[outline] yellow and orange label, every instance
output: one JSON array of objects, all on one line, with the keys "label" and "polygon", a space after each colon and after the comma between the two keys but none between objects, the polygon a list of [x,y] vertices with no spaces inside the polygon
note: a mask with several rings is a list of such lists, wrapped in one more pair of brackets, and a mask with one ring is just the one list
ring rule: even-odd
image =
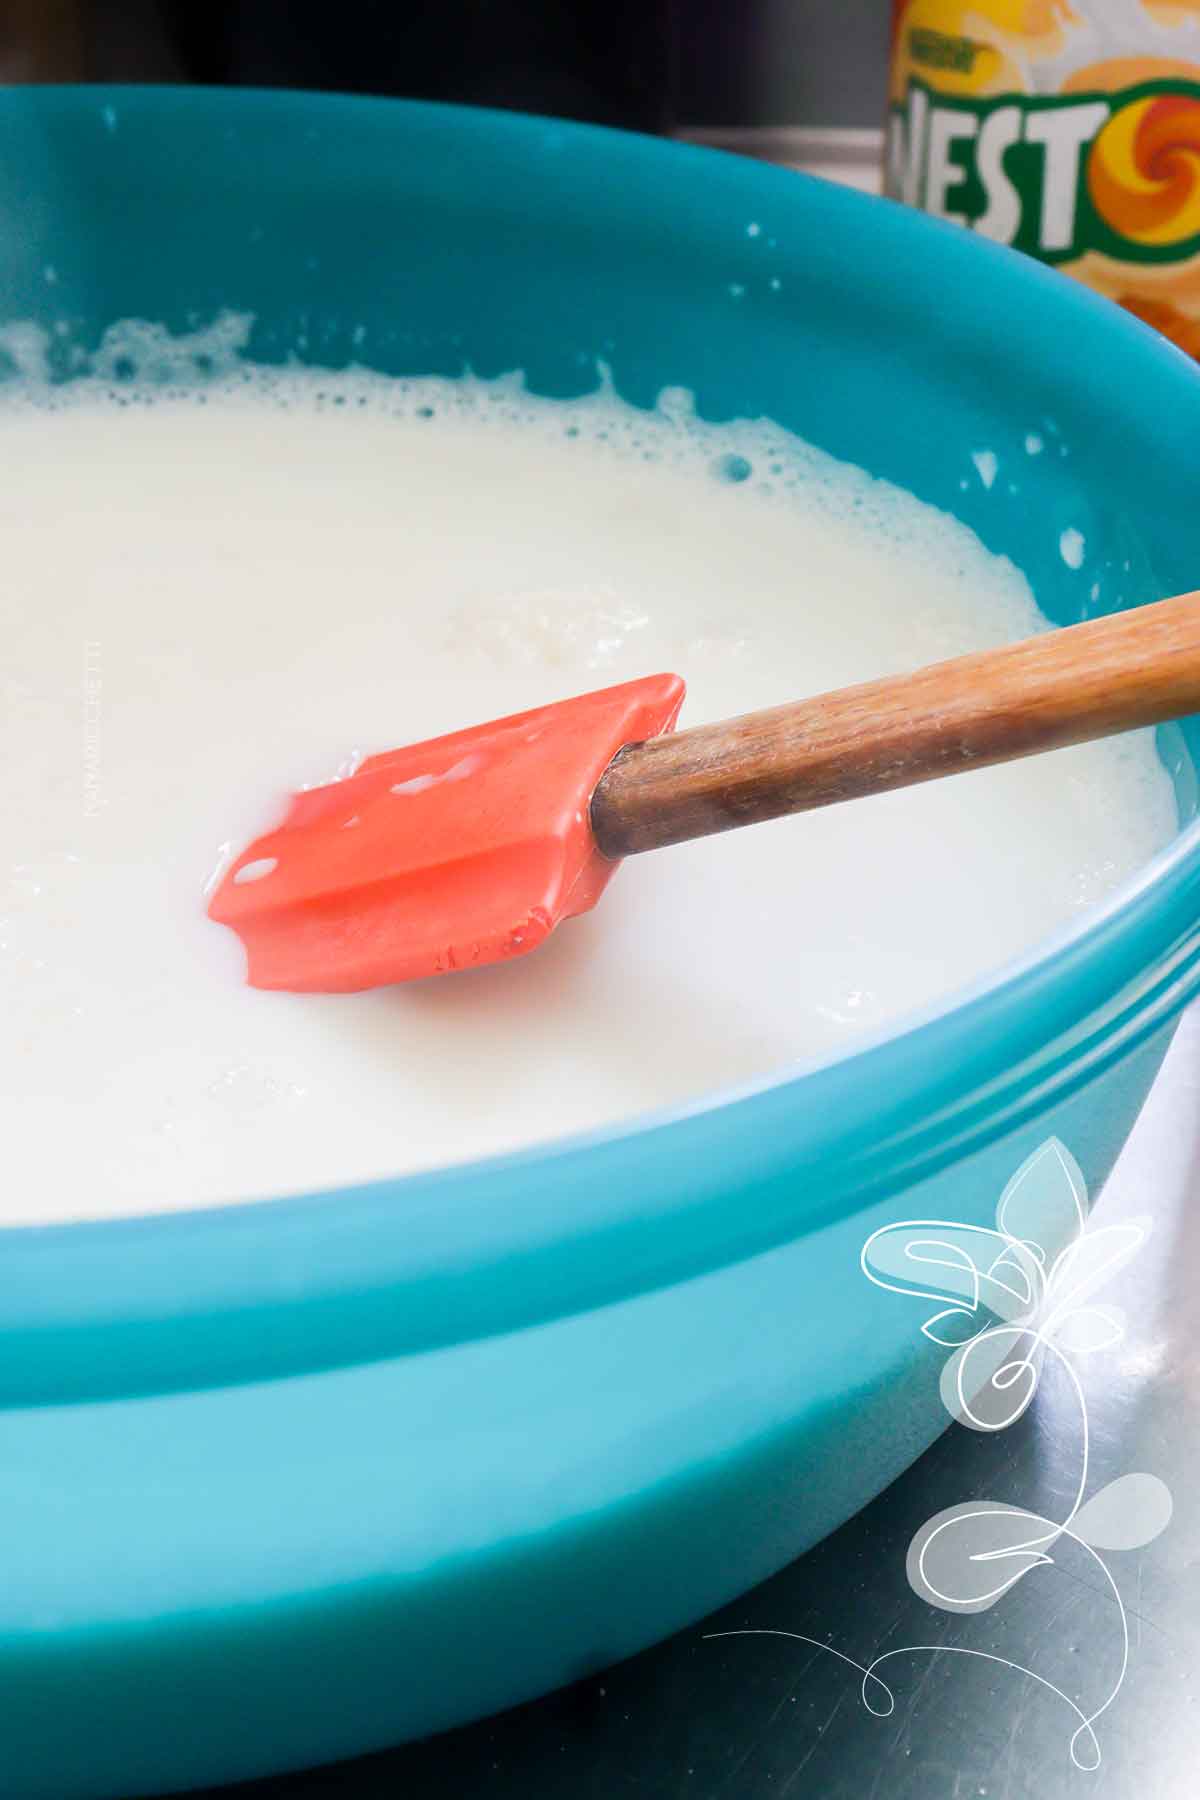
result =
[{"label": "yellow and orange label", "polygon": [[1200,359],[1200,0],[895,0],[886,188],[893,196],[1050,262],[1135,311]]}]

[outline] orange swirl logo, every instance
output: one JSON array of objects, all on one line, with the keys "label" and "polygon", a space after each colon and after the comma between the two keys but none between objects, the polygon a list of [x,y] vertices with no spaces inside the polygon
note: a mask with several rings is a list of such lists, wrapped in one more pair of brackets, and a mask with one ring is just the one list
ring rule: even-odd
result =
[{"label": "orange swirl logo", "polygon": [[1200,235],[1200,98],[1179,94],[1162,94],[1134,101],[1116,111],[1096,137],[1087,163],[1087,184],[1096,211],[1111,228],[1128,241],[1149,247],[1172,247]]}]

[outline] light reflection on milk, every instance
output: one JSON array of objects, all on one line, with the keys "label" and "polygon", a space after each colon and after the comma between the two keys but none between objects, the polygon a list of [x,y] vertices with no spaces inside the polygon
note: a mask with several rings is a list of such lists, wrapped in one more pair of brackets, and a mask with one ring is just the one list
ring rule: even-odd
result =
[{"label": "light reflection on milk", "polygon": [[[1173,791],[1144,736],[930,786],[630,861],[595,914],[570,923],[528,961],[373,995],[309,999],[246,989],[237,941],[203,917],[205,877],[276,818],[283,792],[351,769],[360,756],[646,672],[675,668],[689,680],[688,722],[732,714],[1024,635],[1039,624],[1025,580],[957,524],[764,426],[703,427],[675,393],[652,418],[601,395],[569,406],[527,399],[516,382],[393,384],[360,375],[248,374],[232,363],[238,332],[203,352],[217,375],[192,399],[164,387],[122,386],[119,341],[103,350],[111,386],[76,384],[50,407],[21,389],[0,407],[4,451],[0,820],[0,1131],[6,1167],[0,1218],[24,1221],[151,1210],[349,1182],[509,1148],[664,1105],[825,1053],[1011,956],[1110,890],[1173,834]],[[84,815],[83,646],[101,647],[95,745],[104,804]],[[142,370],[164,344],[144,331],[133,358]]]}]

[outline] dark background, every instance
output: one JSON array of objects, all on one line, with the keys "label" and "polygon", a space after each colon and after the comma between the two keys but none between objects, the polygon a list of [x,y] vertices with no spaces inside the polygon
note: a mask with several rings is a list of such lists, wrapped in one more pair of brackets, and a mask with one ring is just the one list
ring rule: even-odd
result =
[{"label": "dark background", "polygon": [[878,126],[883,115],[890,0],[429,0],[85,0],[4,0],[0,7],[0,80],[175,80],[335,88],[514,107],[655,131],[756,126]]}]

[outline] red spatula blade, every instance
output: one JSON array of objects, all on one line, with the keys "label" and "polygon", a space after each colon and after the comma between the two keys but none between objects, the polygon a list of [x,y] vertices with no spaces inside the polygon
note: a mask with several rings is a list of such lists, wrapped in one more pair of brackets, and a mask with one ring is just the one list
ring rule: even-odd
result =
[{"label": "red spatula blade", "polygon": [[294,796],[280,827],[255,841],[230,866],[209,904],[209,917],[235,930],[246,948],[251,986],[300,992],[354,992],[510,958],[536,948],[560,920],[592,907],[618,865],[595,849],[588,805],[600,777],[621,746],[659,735],[673,726],[685,692],[681,678],[666,674],[631,682],[370,758],[350,778]]}]

